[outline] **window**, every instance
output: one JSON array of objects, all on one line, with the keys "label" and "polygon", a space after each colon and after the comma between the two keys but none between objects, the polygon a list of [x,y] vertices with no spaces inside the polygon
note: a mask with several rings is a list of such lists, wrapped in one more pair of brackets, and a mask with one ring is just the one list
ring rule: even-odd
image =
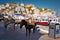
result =
[{"label": "window", "polygon": [[41,20],[44,21],[44,19]]}]

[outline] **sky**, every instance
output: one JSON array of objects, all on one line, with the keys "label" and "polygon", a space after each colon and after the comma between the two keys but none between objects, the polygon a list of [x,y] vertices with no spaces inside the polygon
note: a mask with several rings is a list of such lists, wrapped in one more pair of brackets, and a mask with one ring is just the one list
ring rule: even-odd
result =
[{"label": "sky", "polygon": [[48,8],[56,11],[58,16],[59,14],[60,16],[60,0],[0,0],[0,4],[2,4],[12,2],[20,3],[29,4],[33,4],[37,7],[42,8]]}]

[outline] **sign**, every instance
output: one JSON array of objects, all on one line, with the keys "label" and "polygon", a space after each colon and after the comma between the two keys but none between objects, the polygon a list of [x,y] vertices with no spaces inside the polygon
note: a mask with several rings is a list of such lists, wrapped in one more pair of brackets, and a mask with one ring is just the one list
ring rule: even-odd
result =
[{"label": "sign", "polygon": [[56,29],[55,34],[59,34],[59,29]]},{"label": "sign", "polygon": [[55,35],[56,37],[60,37],[60,30],[59,25],[56,25]]},{"label": "sign", "polygon": [[55,37],[60,37],[60,30],[58,29],[56,29],[55,33]]},{"label": "sign", "polygon": [[56,29],[59,29],[59,25],[56,25]]}]

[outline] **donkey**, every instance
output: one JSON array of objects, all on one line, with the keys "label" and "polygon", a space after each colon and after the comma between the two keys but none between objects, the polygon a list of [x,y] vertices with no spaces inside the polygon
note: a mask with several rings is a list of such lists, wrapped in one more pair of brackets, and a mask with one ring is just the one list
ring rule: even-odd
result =
[{"label": "donkey", "polygon": [[[30,35],[31,29],[33,29],[33,33],[35,33],[35,28],[36,24],[34,19],[30,18],[29,19],[23,20],[21,22],[20,27],[21,29],[23,25],[25,25],[26,33],[26,37],[27,35],[27,29],[29,32],[29,37]],[[31,22],[31,23],[30,24],[30,22]]]},{"label": "donkey", "polygon": [[34,18],[30,18],[26,20],[27,24],[27,26],[25,26],[26,30],[26,37],[27,35],[27,29],[29,32],[29,37],[30,35],[31,29],[33,29],[33,33],[35,33],[35,25],[36,27],[35,19]]}]

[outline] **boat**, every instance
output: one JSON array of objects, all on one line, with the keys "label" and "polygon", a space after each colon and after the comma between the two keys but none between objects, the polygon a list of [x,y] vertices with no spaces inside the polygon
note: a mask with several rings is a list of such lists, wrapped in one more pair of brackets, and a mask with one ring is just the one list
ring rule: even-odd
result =
[{"label": "boat", "polygon": [[47,20],[49,19],[40,19],[36,21],[37,26],[38,25],[42,25],[47,26],[51,23]]}]

